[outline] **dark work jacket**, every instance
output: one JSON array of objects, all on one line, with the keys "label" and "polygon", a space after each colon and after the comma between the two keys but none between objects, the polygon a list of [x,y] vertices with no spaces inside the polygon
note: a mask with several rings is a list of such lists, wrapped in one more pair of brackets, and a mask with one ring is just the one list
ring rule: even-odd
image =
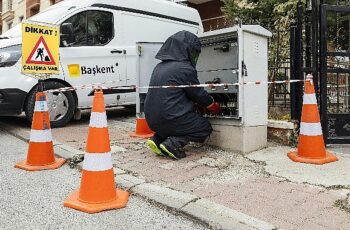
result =
[{"label": "dark work jacket", "polygon": [[[157,59],[162,60],[154,69],[150,82],[150,86],[177,85],[189,85],[200,84],[198,78],[194,63],[192,61],[191,56],[192,50],[196,50],[200,52],[201,46],[200,41],[196,35],[186,31],[181,31],[168,38],[156,56]],[[209,106],[213,101],[210,95],[202,88],[170,88],[166,89],[150,89],[147,94],[145,102],[145,113],[147,120],[154,120],[159,119],[166,120],[170,120],[178,118],[188,113],[193,112],[193,105],[196,103],[204,107]]]}]

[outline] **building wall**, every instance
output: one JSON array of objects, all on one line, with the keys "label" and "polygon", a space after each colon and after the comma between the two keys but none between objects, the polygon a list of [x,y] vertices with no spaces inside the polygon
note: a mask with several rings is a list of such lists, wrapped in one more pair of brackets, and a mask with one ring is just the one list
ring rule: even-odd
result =
[{"label": "building wall", "polygon": [[[2,7],[0,22],[0,33],[2,33],[21,22],[22,19],[28,18],[36,14],[54,4],[59,2],[63,0],[0,0],[0,4]],[[196,4],[189,0],[187,3],[187,5],[194,8],[198,10],[203,21],[204,30],[208,31],[227,27],[232,24],[225,19],[221,10],[223,3],[219,0],[214,0],[200,4]],[[11,1],[12,3],[12,8],[8,10],[8,2]]]},{"label": "building wall", "polygon": [[44,10],[50,6],[59,2],[63,0],[40,0],[40,11]]},{"label": "building wall", "polygon": [[207,2],[200,4],[188,3],[188,6],[192,7],[198,10],[202,19],[203,20],[204,20],[221,16],[223,16],[223,14],[220,8],[224,5],[223,4],[220,0],[214,0],[212,1]]},{"label": "building wall", "polygon": [[25,8],[26,2],[25,0],[3,0],[2,3],[2,9],[3,9],[1,14],[2,22],[2,32],[4,32],[21,22],[26,16]]},{"label": "building wall", "polygon": [[26,14],[25,9],[26,1],[24,0],[18,0],[13,2],[16,2],[16,5],[14,5],[14,15],[15,17],[13,21],[13,25],[16,25],[22,22],[22,20],[26,18]]},{"label": "building wall", "polygon": [[187,4],[189,6],[193,8],[197,9],[202,19],[204,30],[207,31],[225,28],[233,25],[232,24],[232,23],[227,20],[224,16],[222,10],[221,12],[221,7],[223,7],[224,3],[219,0],[214,0],[206,2],[200,4],[196,4],[195,1],[193,1],[189,0]]},{"label": "building wall", "polygon": [[[2,28],[3,24],[2,21],[2,17],[0,17],[0,35],[2,32]],[[0,1],[0,14],[2,14],[3,5],[3,1],[1,0]]]},{"label": "building wall", "polygon": [[[6,31],[12,27],[20,23],[24,19],[28,18],[36,14],[45,9],[53,4],[54,4],[59,2],[63,0],[2,0],[0,3],[2,8],[0,22],[0,34]],[[12,2],[12,7],[9,8],[9,2]],[[1,22],[2,19],[2,24]]]},{"label": "building wall", "polygon": [[50,6],[64,0],[26,0],[27,4],[26,5],[27,18],[28,18],[35,15],[36,14],[44,10]]},{"label": "building wall", "polygon": [[30,18],[32,16],[36,14],[40,11],[40,7],[41,3],[40,0],[26,0],[26,18]]},{"label": "building wall", "polygon": [[53,4],[54,4],[54,1],[44,0],[40,0],[40,11],[44,10]]}]

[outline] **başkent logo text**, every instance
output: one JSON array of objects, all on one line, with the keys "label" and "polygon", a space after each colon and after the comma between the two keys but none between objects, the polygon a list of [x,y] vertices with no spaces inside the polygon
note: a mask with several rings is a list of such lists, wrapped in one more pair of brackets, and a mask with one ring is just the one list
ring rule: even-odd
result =
[{"label": "ba\u015fkent logo text", "polygon": [[97,64],[96,66],[91,68],[92,67],[81,66],[81,74],[84,75],[92,75],[96,76],[94,75],[98,74],[115,73],[115,67],[113,65],[109,67],[99,67]]}]

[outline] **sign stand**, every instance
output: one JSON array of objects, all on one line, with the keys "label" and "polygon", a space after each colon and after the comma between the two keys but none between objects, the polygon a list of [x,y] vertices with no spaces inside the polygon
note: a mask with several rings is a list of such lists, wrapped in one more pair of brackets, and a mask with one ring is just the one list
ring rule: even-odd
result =
[{"label": "sign stand", "polygon": [[40,79],[39,78],[38,85],[38,92],[43,92],[44,90],[44,81]]}]

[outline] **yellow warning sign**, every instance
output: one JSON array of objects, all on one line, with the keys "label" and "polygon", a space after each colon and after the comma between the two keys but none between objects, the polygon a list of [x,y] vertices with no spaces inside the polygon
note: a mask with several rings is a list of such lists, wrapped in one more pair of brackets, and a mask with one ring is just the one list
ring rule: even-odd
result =
[{"label": "yellow warning sign", "polygon": [[29,74],[59,74],[59,48],[60,40],[59,25],[50,25],[27,22],[24,23],[22,23],[22,73]]}]

